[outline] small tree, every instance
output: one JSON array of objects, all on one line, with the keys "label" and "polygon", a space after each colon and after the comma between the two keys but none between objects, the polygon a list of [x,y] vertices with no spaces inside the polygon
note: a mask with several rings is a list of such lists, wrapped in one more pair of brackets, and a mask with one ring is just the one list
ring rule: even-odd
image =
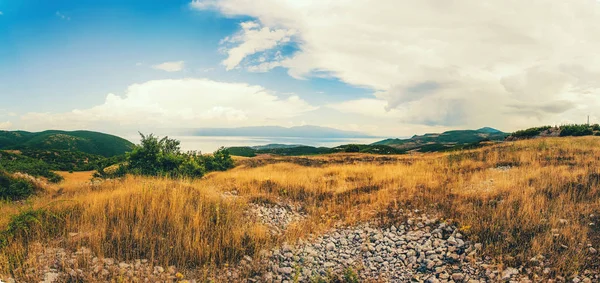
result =
[{"label": "small tree", "polygon": [[181,152],[180,141],[166,137],[159,139],[151,134],[147,136],[140,133],[141,139],[140,145],[136,145],[132,151],[127,156],[128,172],[135,174],[157,176],[159,175],[173,177],[202,177],[207,171],[224,171],[234,167],[234,162],[226,149],[221,148],[212,155],[203,155],[195,151],[190,151],[186,153]]},{"label": "small tree", "polygon": [[221,147],[211,155],[207,155],[203,156],[204,165],[208,171],[225,171],[234,167],[234,162],[230,155],[228,150],[223,147]]}]

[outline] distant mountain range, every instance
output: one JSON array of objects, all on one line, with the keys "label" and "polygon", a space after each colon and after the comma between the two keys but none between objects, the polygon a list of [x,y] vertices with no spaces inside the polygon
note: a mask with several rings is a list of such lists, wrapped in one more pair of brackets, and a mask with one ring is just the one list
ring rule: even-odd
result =
[{"label": "distant mountain range", "polygon": [[109,157],[123,154],[133,148],[133,144],[125,139],[116,136],[98,132],[88,131],[71,131],[49,130],[48,131],[38,132],[14,131],[0,131],[0,149],[5,150],[22,150],[26,149],[35,150],[58,150],[80,152],[107,157]]},{"label": "distant mountain range", "polygon": [[436,133],[430,133],[422,135],[415,135],[408,139],[388,139],[373,143],[373,145],[385,145],[404,150],[411,151],[427,152],[436,151],[440,151],[472,145],[487,141],[504,141],[509,134],[489,127],[485,127],[475,130],[456,130],[444,132],[440,134]]},{"label": "distant mountain range", "polygon": [[301,145],[271,144],[259,146],[241,147],[230,147],[229,150],[232,155],[246,156],[250,157],[260,154],[293,155],[305,155],[324,154],[344,152],[356,152],[382,154],[400,154],[413,151],[424,152],[432,152],[459,149],[474,148],[482,146],[487,142],[497,142],[502,141],[510,134],[488,127],[475,130],[458,130],[448,131],[440,134],[436,133],[432,133],[423,135],[416,135],[407,139],[387,139],[367,145],[354,145],[350,144],[337,146],[332,148],[324,147],[317,147]]},{"label": "distant mountain range", "polygon": [[265,137],[292,137],[315,138],[372,138],[373,136],[359,132],[339,130],[332,128],[307,125],[287,128],[279,126],[261,126],[249,127],[227,128],[205,128],[185,130],[183,134],[195,136],[242,136]]}]

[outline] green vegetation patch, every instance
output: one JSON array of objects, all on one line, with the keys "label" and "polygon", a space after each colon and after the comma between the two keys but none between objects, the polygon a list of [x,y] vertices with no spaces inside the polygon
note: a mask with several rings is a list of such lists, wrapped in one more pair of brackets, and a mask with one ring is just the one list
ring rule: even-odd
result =
[{"label": "green vegetation patch", "polygon": [[572,124],[570,125],[566,125],[560,126],[560,136],[586,136],[595,134],[593,129],[595,127],[585,124],[578,125],[576,124]]},{"label": "green vegetation patch", "polygon": [[25,173],[37,177],[44,177],[48,179],[48,181],[55,183],[61,182],[63,178],[59,175],[53,172],[56,168],[45,162],[39,159],[32,158],[21,154],[11,153],[4,151],[0,151],[0,170],[6,171],[10,173],[14,173],[18,172]]},{"label": "green vegetation patch", "polygon": [[0,149],[10,149],[53,150],[75,151],[107,157],[124,154],[133,148],[133,143],[116,136],[98,132],[88,131],[66,131],[51,130],[35,133],[20,131],[0,131]]},{"label": "green vegetation patch", "polygon": [[141,141],[140,145],[135,145],[132,151],[126,155],[125,160],[116,165],[111,166],[111,172],[105,168],[98,169],[98,177],[112,177],[121,176],[128,173],[139,175],[154,176],[183,177],[199,178],[208,172],[215,171],[224,171],[234,167],[234,163],[227,149],[222,148],[216,151],[211,155],[204,155],[194,151],[182,152],[180,148],[180,141],[166,137],[160,139],[152,134],[146,136],[140,133]]},{"label": "green vegetation patch", "polygon": [[25,178],[15,177],[8,173],[0,170],[0,201],[7,201],[5,200],[13,201],[18,200],[25,199],[41,189],[35,184],[31,181]]}]

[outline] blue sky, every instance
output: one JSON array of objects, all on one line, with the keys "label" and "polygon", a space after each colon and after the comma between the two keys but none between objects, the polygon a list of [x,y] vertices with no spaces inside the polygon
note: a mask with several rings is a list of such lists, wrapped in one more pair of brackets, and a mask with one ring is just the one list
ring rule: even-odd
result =
[{"label": "blue sky", "polygon": [[505,3],[460,0],[441,8],[424,2],[382,0],[373,5],[363,1],[327,2],[319,1],[269,0],[257,2],[243,0],[131,1],[0,1],[0,128],[34,130],[51,128],[103,130],[117,132],[154,128],[226,127],[267,125],[293,126],[311,124],[391,136],[400,136],[458,128],[494,127],[509,130],[541,124],[576,122],[584,116],[600,117],[593,109],[600,104],[595,78],[600,72],[600,63],[588,57],[599,47],[600,15],[597,1],[578,0],[568,3],[557,2],[550,6],[511,0]]},{"label": "blue sky", "polygon": [[[101,103],[108,92],[122,93],[127,86],[133,83],[156,79],[200,76],[217,80],[258,84],[282,93],[296,92],[305,94],[307,99],[315,102],[336,101],[349,96],[360,96],[369,92],[340,83],[335,79],[297,80],[288,76],[284,70],[276,70],[268,75],[243,72],[226,72],[219,62],[227,56],[219,51],[221,39],[237,31],[240,22],[250,19],[246,17],[225,18],[213,11],[199,11],[191,9],[188,1],[1,1],[0,9],[4,13],[0,19],[0,42],[5,43],[0,46],[0,91],[3,101],[14,105],[11,110],[18,113],[34,111],[61,111]],[[169,74],[146,67],[163,61],[186,61],[186,69],[183,73]]]}]

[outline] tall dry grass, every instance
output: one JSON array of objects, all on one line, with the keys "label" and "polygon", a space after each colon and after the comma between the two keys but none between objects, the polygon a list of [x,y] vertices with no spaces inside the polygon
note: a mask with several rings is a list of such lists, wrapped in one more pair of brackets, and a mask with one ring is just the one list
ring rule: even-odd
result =
[{"label": "tall dry grass", "polygon": [[[500,262],[510,265],[528,264],[528,258],[541,254],[552,260],[558,273],[570,275],[585,268],[597,268],[598,255],[588,254],[587,244],[600,246],[600,230],[588,224],[596,220],[589,215],[600,214],[600,138],[587,137],[543,139],[507,143],[471,151],[390,157],[354,154],[308,157],[243,159],[238,167],[227,172],[212,173],[199,180],[172,180],[156,178],[128,177],[121,181],[106,182],[99,186],[80,185],[64,189],[65,193],[59,196],[49,193],[32,200],[32,206],[60,216],[53,218],[51,230],[44,230],[44,225],[33,225],[28,234],[16,236],[0,254],[1,274],[27,264],[25,254],[30,243],[63,237],[70,240],[59,243],[68,247],[87,246],[100,255],[124,260],[146,258],[161,264],[172,264],[184,267],[213,267],[236,261],[244,255],[253,256],[261,250],[286,241],[291,242],[325,230],[340,222],[348,224],[374,219],[386,224],[402,221],[398,209],[415,209],[426,210],[456,222],[470,239],[484,244],[485,252]],[[265,226],[247,220],[243,214],[249,203],[289,202],[299,205],[308,218],[292,226],[280,237],[270,236]],[[18,207],[11,205],[3,210],[0,223],[8,223],[7,215],[16,213]],[[224,192],[237,191],[238,197],[224,196]]]}]

